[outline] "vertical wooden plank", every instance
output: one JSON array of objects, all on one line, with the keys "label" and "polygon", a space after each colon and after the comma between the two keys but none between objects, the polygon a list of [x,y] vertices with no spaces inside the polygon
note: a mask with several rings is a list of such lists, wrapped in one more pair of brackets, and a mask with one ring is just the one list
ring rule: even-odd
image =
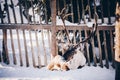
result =
[{"label": "vertical wooden plank", "polygon": [[102,56],[102,52],[100,39],[100,35],[98,29],[97,32],[97,38],[99,51],[99,54],[100,66],[103,67]]},{"label": "vertical wooden plank", "polygon": [[72,23],[74,23],[74,16],[73,5],[73,0],[69,0],[71,1],[71,11],[73,15],[71,15],[72,17]]},{"label": "vertical wooden plank", "polygon": [[64,6],[66,6],[66,0],[63,0]]},{"label": "vertical wooden plank", "polygon": [[51,49],[52,57],[55,57],[56,55],[56,51],[57,53],[56,48],[56,0],[51,0],[51,7],[52,21],[52,27],[51,28],[52,32],[52,36],[51,45]]},{"label": "vertical wooden plank", "polygon": [[32,57],[33,67],[36,67],[35,60],[34,52],[32,39],[31,31],[29,30],[30,39],[31,49]]},{"label": "vertical wooden plank", "polygon": [[47,30],[48,39],[49,49],[50,47],[50,42],[51,44],[50,36],[50,32],[51,31]]},{"label": "vertical wooden plank", "polygon": [[108,59],[108,53],[107,48],[106,44],[107,46],[106,41],[106,35],[104,30],[103,32],[104,40],[104,44],[105,54],[106,62],[105,66],[108,68],[109,68]]},{"label": "vertical wooden plank", "polygon": [[94,36],[91,40],[92,48],[93,54],[94,66],[97,66],[96,56],[95,49],[94,40]]},{"label": "vertical wooden plank", "polygon": [[[44,53],[44,62],[46,66],[47,64],[47,58],[45,45],[44,39],[43,30],[41,30],[42,41],[43,45]],[[44,32],[44,34],[45,34],[45,33]]]},{"label": "vertical wooden plank", "polygon": [[79,4],[79,0],[77,0],[77,6],[78,18],[78,22],[80,25],[80,9]]},{"label": "vertical wooden plank", "polygon": [[76,46],[76,37],[75,32],[77,31],[73,30],[73,33],[74,37],[73,35],[74,39],[74,43]]},{"label": "vertical wooden plank", "polygon": [[[26,11],[26,16],[25,17],[27,18],[28,22],[29,25],[30,21],[31,23],[30,18],[28,14],[28,11],[27,0],[25,0],[25,10],[23,11]],[[25,13],[24,12],[24,14],[25,14]]]},{"label": "vertical wooden plank", "polygon": [[112,55],[111,53],[112,57],[112,66],[115,67],[114,62],[114,57],[115,57],[113,49],[114,41],[113,42],[113,37],[112,32],[113,34],[112,30],[110,30],[110,34],[111,44],[111,51]]},{"label": "vertical wooden plank", "polygon": [[45,9],[45,23],[48,24],[48,13],[46,12],[48,12],[46,4],[47,5],[49,4],[46,2],[49,2],[45,0],[45,4],[44,2],[45,6],[44,5]]},{"label": "vertical wooden plank", "polygon": [[[51,48],[51,31],[49,30],[47,30],[48,40],[49,51]],[[57,51],[58,51],[58,50],[57,49]]]},{"label": "vertical wooden plank", "polygon": [[[88,43],[86,43],[86,47],[87,55],[88,62],[88,66],[90,66],[90,60],[89,49]],[[85,30],[85,37],[87,37],[87,30]]]},{"label": "vertical wooden plank", "polygon": [[[42,24],[41,17],[40,13],[38,19],[39,17],[39,21],[36,23]],[[39,7],[38,13],[42,12],[41,11],[41,9]],[[37,0],[38,3],[42,2],[40,1],[42,0]]]},{"label": "vertical wooden plank", "polygon": [[[23,24],[23,20],[22,11],[22,6],[23,5],[19,4],[19,9],[21,21],[22,25]],[[19,0],[18,0],[19,2],[21,1]]]},{"label": "vertical wooden plank", "polygon": [[17,64],[15,51],[14,46],[13,38],[12,31],[10,28],[10,32],[11,44],[13,55],[13,63],[16,64]]},{"label": "vertical wooden plank", "polygon": [[101,9],[101,13],[102,23],[104,23],[104,18],[103,7],[103,2],[102,4],[103,0],[100,0]]},{"label": "vertical wooden plank", "polygon": [[0,4],[0,12],[1,14],[0,15],[1,23],[4,23],[3,18],[3,13],[1,5],[1,2]]},{"label": "vertical wooden plank", "polygon": [[20,44],[20,39],[18,29],[16,29],[17,36],[18,44],[19,53],[20,61],[20,66],[23,66],[22,54]]},{"label": "vertical wooden plank", "polygon": [[[114,43],[113,38],[112,32],[113,34],[112,30],[110,30],[110,34],[111,44],[111,50],[112,54],[114,53],[113,48],[113,41]],[[112,57],[113,57],[114,56],[112,56]]]},{"label": "vertical wooden plank", "polygon": [[84,20],[84,25],[86,23],[85,18],[85,13],[84,6],[84,2],[85,1],[81,0],[82,4],[82,20]]},{"label": "vertical wooden plank", "polygon": [[110,12],[110,2],[109,1],[111,0],[107,0],[107,5],[108,3],[107,7],[108,13],[108,24],[111,24]]},{"label": "vertical wooden plank", "polygon": [[34,23],[36,23],[35,19],[35,15],[34,10],[33,2],[34,1],[30,0],[32,8],[32,12],[33,16],[32,14],[33,19],[32,17],[33,21],[32,23],[36,24]]},{"label": "vertical wooden plank", "polygon": [[3,45],[2,43],[3,47],[2,49],[4,50],[2,51],[3,61],[8,64],[10,63],[10,62],[9,58],[8,53],[7,40],[7,30],[6,29],[2,29],[3,33]]},{"label": "vertical wooden plank", "polygon": [[25,30],[23,30],[23,35],[24,43],[25,53],[26,63],[26,67],[29,67],[29,63],[28,52],[27,47],[25,34]]},{"label": "vertical wooden plank", "polygon": [[9,8],[8,10],[8,5],[7,1],[9,0],[5,0],[5,5],[4,3],[6,14],[7,12],[8,23],[11,23],[10,19]]},{"label": "vertical wooden plank", "polygon": [[10,0],[11,2],[11,6],[13,14],[15,24],[16,23],[17,23],[15,11],[13,2],[14,1]]},{"label": "vertical wooden plank", "polygon": [[60,14],[60,7],[59,3],[60,5],[59,0],[57,0],[57,7],[56,5],[57,9],[57,15],[59,11]]},{"label": "vertical wooden plank", "polygon": [[89,17],[88,21],[91,21],[91,13],[90,6],[90,2],[91,1],[87,0],[88,2],[88,7]]},{"label": "vertical wooden plank", "polygon": [[1,50],[0,53],[0,62],[3,62],[3,58]]},{"label": "vertical wooden plank", "polygon": [[80,41],[82,41],[81,30],[79,30],[79,32],[80,38],[79,36]]},{"label": "vertical wooden plank", "polygon": [[36,41],[38,53],[38,67],[41,68],[41,60],[40,51],[40,47],[38,41],[38,35],[36,30],[35,33]]}]

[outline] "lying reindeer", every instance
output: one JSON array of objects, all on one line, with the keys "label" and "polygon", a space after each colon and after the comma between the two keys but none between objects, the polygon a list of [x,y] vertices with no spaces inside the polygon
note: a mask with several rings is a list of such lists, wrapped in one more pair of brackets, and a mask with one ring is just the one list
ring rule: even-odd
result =
[{"label": "lying reindeer", "polygon": [[[64,54],[60,55],[56,55],[51,61],[48,65],[47,68],[47,69],[52,70],[62,70],[66,71],[70,69],[76,69],[81,67],[85,65],[86,63],[86,59],[83,53],[80,49],[80,44],[86,42],[92,37],[94,36],[97,28],[97,19],[98,17],[96,12],[95,15],[95,24],[93,26],[93,30],[89,36],[87,38],[80,42],[76,45],[71,44],[71,42],[69,38],[68,32],[65,26],[65,22],[64,21],[67,16],[72,15],[70,14],[65,15],[65,8],[63,8],[63,9],[60,14],[59,14],[63,22],[63,28],[64,28],[68,39],[68,43],[64,42],[66,43],[61,42],[65,45],[65,47],[61,46]],[[59,40],[59,43],[62,43],[60,42],[64,40]]]}]

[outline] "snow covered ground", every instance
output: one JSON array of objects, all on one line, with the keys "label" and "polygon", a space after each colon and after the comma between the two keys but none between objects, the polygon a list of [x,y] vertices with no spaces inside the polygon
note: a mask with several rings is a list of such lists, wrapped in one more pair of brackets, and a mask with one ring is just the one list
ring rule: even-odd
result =
[{"label": "snow covered ground", "polygon": [[50,71],[46,69],[46,67],[41,68],[41,69],[31,67],[25,68],[27,67],[20,67],[16,66],[6,65],[2,63],[0,63],[0,80],[114,80],[115,76],[115,71],[111,66],[110,69],[102,68],[98,66],[99,67],[89,66],[91,67],[87,66],[86,66],[80,69],[65,71]]}]

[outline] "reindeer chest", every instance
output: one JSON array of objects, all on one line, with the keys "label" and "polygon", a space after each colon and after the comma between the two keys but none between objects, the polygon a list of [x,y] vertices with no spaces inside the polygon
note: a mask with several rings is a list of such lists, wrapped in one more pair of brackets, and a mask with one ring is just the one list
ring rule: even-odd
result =
[{"label": "reindeer chest", "polygon": [[68,59],[67,64],[68,62],[68,67],[71,69],[76,69],[80,66],[84,66],[86,62],[86,59],[81,51],[75,51],[74,55],[73,55]]}]

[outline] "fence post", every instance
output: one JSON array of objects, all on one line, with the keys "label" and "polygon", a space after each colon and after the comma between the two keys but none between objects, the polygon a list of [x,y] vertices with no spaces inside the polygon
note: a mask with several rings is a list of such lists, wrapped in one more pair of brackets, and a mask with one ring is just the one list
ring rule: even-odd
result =
[{"label": "fence post", "polygon": [[116,71],[115,76],[115,80],[120,80],[120,3],[117,3],[116,8],[116,19],[115,32],[115,61],[116,61],[115,65]]},{"label": "fence post", "polygon": [[52,29],[52,34],[51,47],[51,51],[52,57],[56,56],[56,0],[51,0],[51,8],[52,20],[52,24],[51,31]]},{"label": "fence post", "polygon": [[7,30],[3,29],[3,43],[2,41],[3,48],[2,46],[3,52],[2,50],[3,62],[5,62],[7,64],[11,63],[9,61],[8,51],[7,46]]}]

